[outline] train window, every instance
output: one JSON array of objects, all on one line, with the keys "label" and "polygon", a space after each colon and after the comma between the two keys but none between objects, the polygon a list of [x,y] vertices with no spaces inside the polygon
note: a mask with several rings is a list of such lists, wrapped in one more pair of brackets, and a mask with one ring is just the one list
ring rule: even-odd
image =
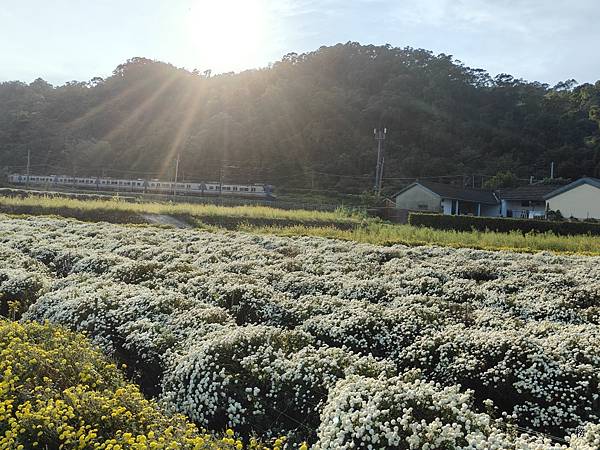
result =
[{"label": "train window", "polygon": [[256,190],[256,188],[252,187],[251,190],[253,192],[257,191]]}]

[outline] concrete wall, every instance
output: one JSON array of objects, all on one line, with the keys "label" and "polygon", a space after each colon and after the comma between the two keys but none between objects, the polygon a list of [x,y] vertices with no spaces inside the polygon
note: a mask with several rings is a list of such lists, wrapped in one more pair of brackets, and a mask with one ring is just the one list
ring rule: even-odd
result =
[{"label": "concrete wall", "polygon": [[548,205],[549,209],[555,211],[560,210],[563,216],[567,218],[572,216],[579,219],[594,218],[600,219],[600,188],[595,187],[588,184],[584,184],[562,193],[548,200]]},{"label": "concrete wall", "polygon": [[419,185],[416,185],[411,188],[403,192],[396,197],[396,208],[418,211],[435,212],[441,212],[441,198],[423,187]]}]

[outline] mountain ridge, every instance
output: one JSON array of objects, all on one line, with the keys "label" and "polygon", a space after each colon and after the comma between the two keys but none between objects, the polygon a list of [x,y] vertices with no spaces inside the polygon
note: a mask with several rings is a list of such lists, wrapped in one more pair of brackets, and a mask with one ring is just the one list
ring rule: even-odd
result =
[{"label": "mountain ridge", "polygon": [[516,79],[506,73],[491,77],[485,70],[469,68],[451,56],[408,47],[376,46],[347,42],[303,54],[289,53],[269,67],[213,76],[208,72],[187,71],[166,63],[138,57],[119,65],[110,77],[53,86],[41,79],[28,84],[20,82],[0,82],[0,163],[7,171],[24,169],[30,151],[32,171],[57,171],[85,175],[172,176],[176,155],[181,155],[182,177],[266,182],[282,187],[361,192],[371,188],[376,159],[373,127],[388,127],[384,189],[395,190],[402,182],[396,179],[463,174],[488,174],[509,171],[522,178],[546,176],[553,161],[557,177],[600,176],[600,82],[578,85],[571,79],[553,86]]}]

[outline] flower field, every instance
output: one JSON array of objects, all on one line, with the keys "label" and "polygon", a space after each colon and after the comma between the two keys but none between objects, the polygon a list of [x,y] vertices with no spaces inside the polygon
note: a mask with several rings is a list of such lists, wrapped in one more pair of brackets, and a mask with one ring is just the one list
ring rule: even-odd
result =
[{"label": "flower field", "polygon": [[0,369],[0,448],[22,450],[37,449],[90,449],[107,450],[130,449],[141,450],[154,449],[219,450],[262,450],[267,448],[252,439],[246,447],[241,440],[235,439],[233,430],[227,430],[220,439],[211,434],[203,434],[182,415],[165,415],[157,404],[144,398],[138,387],[126,382],[117,367],[90,345],[84,337],[57,327],[32,323],[23,325],[3,320],[0,324],[0,349],[2,355]]},{"label": "flower field", "polygon": [[0,220],[0,312],[8,317],[58,324],[86,334],[108,355],[127,365],[128,375],[168,410],[185,415],[199,426],[219,432],[231,427],[244,436],[257,436],[265,440],[284,435],[289,448],[306,441],[317,449],[369,448],[422,449],[596,449],[600,447],[600,258],[539,253],[535,255],[435,247],[378,246],[310,237],[292,238],[229,232],[218,233],[87,223],[43,217]]}]

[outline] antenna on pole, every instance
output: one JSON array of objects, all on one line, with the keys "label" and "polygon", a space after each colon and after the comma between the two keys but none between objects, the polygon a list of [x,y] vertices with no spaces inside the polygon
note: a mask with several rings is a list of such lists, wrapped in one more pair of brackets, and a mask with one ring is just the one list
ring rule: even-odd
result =
[{"label": "antenna on pole", "polygon": [[386,137],[387,131],[387,127],[382,129],[374,129],[375,138],[378,144],[377,162],[376,169],[375,179],[374,190],[377,196],[381,195],[382,180],[383,176],[384,158],[384,142]]}]

